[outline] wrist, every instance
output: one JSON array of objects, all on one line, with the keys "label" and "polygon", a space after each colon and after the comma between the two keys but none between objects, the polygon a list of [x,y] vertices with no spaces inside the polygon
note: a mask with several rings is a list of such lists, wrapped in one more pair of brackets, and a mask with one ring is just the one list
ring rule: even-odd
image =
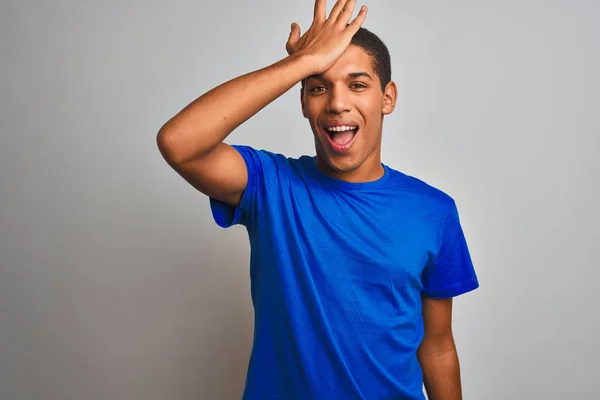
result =
[{"label": "wrist", "polygon": [[317,64],[315,56],[298,51],[287,58],[292,64],[294,69],[298,71],[301,76],[300,80],[301,80],[309,76],[318,74],[319,72],[318,64]]}]

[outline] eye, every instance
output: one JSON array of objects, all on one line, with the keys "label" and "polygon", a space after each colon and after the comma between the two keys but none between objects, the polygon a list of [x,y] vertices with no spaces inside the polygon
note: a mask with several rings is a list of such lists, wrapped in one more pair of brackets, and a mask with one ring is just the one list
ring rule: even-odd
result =
[{"label": "eye", "polygon": [[367,88],[367,86],[361,83],[353,83],[350,87],[354,89],[363,89]]},{"label": "eye", "polygon": [[318,92],[322,91],[326,89],[324,86],[315,86],[311,88],[311,92]]}]

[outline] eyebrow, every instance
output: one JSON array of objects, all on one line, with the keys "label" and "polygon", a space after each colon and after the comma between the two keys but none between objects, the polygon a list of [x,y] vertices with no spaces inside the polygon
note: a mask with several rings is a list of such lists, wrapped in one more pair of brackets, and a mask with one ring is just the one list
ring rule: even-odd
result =
[{"label": "eyebrow", "polygon": [[[348,78],[353,79],[361,77],[365,77],[371,79],[369,80],[374,80],[373,77],[366,72],[352,72],[347,75]],[[321,74],[317,74],[319,75],[312,75],[306,78],[306,82],[310,79],[323,79]]]}]

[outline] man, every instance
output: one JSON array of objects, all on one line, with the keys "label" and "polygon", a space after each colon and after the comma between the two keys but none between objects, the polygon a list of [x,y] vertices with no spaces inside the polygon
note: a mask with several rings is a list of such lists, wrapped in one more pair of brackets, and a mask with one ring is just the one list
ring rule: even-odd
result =
[{"label": "man", "polygon": [[[350,23],[356,0],[338,0],[327,18],[325,0],[316,0],[313,25],[301,37],[298,25],[293,24],[287,47],[289,57],[263,69],[239,77],[209,91],[182,110],[162,127],[156,140],[166,161],[193,186],[209,197],[214,218],[224,228],[238,223],[246,226],[251,244],[251,293],[255,311],[254,340],[243,399],[315,400],[386,399],[424,399],[423,382],[430,400],[455,400],[461,398],[459,364],[451,328],[452,297],[479,287],[453,200],[437,189],[380,163],[383,118],[394,110],[398,88],[390,79],[389,55],[383,43],[375,35],[361,27],[367,13],[365,6]],[[222,142],[234,129],[300,81],[302,110],[314,134],[316,156],[294,159],[244,146],[230,146]]]}]

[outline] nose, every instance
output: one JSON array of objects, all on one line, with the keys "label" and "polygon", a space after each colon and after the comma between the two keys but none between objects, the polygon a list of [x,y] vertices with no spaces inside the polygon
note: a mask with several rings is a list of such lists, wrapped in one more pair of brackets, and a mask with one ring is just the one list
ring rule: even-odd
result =
[{"label": "nose", "polygon": [[347,92],[342,88],[336,87],[332,87],[328,93],[327,106],[327,112],[334,114],[340,114],[344,112],[350,111],[350,100]]}]

